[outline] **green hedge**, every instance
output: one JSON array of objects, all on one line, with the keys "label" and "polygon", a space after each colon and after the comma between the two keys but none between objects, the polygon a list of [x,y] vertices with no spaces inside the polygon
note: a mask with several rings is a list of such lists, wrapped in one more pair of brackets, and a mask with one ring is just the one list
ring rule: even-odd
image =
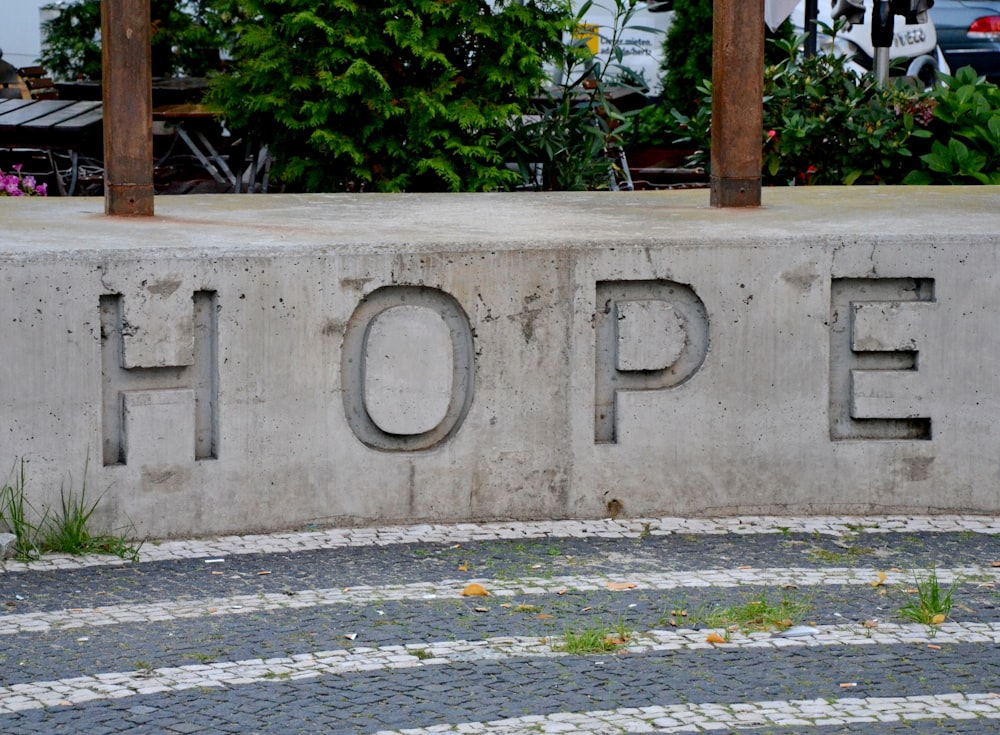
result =
[{"label": "green hedge", "polygon": [[293,191],[481,191],[507,188],[520,182],[520,174],[505,167],[496,143],[512,119],[522,114],[546,77],[542,64],[556,53],[569,17],[567,2],[542,0],[507,1],[493,5],[482,0],[242,0],[248,19],[239,26],[239,39],[229,71],[215,80],[210,99],[222,108],[229,128],[268,143],[275,158],[274,175]]}]

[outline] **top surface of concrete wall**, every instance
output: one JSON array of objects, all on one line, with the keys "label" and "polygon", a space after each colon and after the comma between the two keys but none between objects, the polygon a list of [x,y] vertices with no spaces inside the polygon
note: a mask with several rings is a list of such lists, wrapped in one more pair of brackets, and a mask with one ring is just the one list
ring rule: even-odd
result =
[{"label": "top surface of concrete wall", "polygon": [[38,253],[46,251],[139,250],[147,254],[156,248],[262,252],[287,252],[289,248],[344,247],[353,252],[418,251],[430,248],[449,251],[531,249],[563,246],[571,239],[575,247],[669,243],[701,246],[721,243],[810,245],[867,240],[880,243],[907,242],[926,235],[940,241],[996,242],[1000,237],[1000,187],[804,187],[765,189],[761,209],[712,209],[705,190],[621,194],[599,193],[518,194],[292,195],[178,197],[156,198],[157,216],[149,220],[105,217],[101,199],[0,199],[0,218],[4,232],[0,253]]}]

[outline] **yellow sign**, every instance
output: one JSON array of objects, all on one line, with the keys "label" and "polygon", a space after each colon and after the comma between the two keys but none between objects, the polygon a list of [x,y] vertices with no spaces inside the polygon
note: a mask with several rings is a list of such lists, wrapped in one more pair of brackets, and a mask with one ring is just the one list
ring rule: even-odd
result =
[{"label": "yellow sign", "polygon": [[592,54],[597,55],[600,50],[599,25],[595,24],[578,24],[573,33],[573,39],[585,41],[587,48]]}]

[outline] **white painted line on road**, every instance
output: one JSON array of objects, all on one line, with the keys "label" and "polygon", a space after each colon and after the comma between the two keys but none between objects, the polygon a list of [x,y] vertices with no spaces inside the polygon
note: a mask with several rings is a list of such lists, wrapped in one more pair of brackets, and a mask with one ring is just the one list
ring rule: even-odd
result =
[{"label": "white painted line on road", "polygon": [[446,732],[464,735],[522,735],[526,732],[549,733],[572,733],[576,735],[609,735],[638,732],[666,733],[753,729],[764,727],[797,728],[788,732],[802,733],[802,728],[842,725],[852,723],[881,723],[920,720],[948,721],[955,720],[1000,719],[1000,696],[993,693],[975,693],[907,697],[822,699],[731,703],[678,704],[577,713],[537,715],[487,722],[469,722],[453,725],[380,731],[374,735],[441,735]]},{"label": "white painted line on road", "polygon": [[[494,597],[553,595],[563,593],[605,591],[616,582],[633,585],[635,589],[665,590],[690,588],[754,586],[783,587],[806,587],[824,585],[902,585],[912,588],[915,578],[925,579],[931,570],[887,571],[870,568],[802,568],[778,567],[761,569],[713,569],[678,572],[626,574],[620,580],[601,576],[566,576],[511,579],[466,578],[400,585],[362,586],[170,601],[142,604],[114,605],[43,612],[0,614],[0,635],[47,632],[51,630],[152,622],[342,604],[375,604],[386,601],[424,601],[432,599],[457,599],[469,582],[478,582]],[[971,566],[935,570],[939,584],[948,585],[958,582],[1000,583],[1000,568]],[[620,590],[615,594],[628,594],[629,590]]]},{"label": "white painted line on road", "polygon": [[[462,662],[570,655],[558,649],[562,639],[512,636],[470,641],[452,641],[371,647],[360,646],[338,650],[293,655],[289,657],[218,662],[138,671],[114,672],[79,676],[60,680],[23,683],[0,688],[0,714],[101,700],[205,687],[226,687],[379,670],[445,665]],[[790,638],[763,633],[747,635],[733,634],[726,644],[708,644],[706,630],[651,631],[636,634],[624,649],[632,654],[661,651],[759,648],[854,645],[933,645],[938,647],[959,643],[1000,644],[1000,623],[948,623],[933,627],[921,625],[887,625],[860,633],[856,626],[816,626],[816,635]],[[746,705],[733,704],[724,706],[735,711]],[[1000,701],[989,712],[1000,712]],[[550,715],[554,720],[566,715]]]}]

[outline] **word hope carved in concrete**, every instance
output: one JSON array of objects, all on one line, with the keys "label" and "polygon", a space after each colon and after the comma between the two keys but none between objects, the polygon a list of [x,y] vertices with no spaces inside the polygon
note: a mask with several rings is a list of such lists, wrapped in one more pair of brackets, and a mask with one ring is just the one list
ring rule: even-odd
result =
[{"label": "word hope carved in concrete", "polygon": [[[476,373],[475,329],[455,297],[439,289],[411,284],[380,287],[362,298],[345,326],[340,361],[344,415],[353,435],[370,449],[395,452],[415,452],[439,446],[460,431],[474,400]],[[152,328],[161,338],[155,340],[127,320],[127,300],[120,295],[104,295],[100,301],[103,369],[103,464],[166,464],[218,458],[219,429],[218,294],[212,291],[196,291],[170,329]],[[831,440],[860,439],[929,440],[932,420],[922,410],[918,365],[919,347],[926,342],[921,313],[934,305],[934,280],[926,278],[832,278],[831,286],[829,422]],[[621,392],[668,390],[691,380],[710,356],[710,319],[704,303],[691,286],[667,280],[597,281],[594,320],[595,382],[594,443],[616,443],[616,405]]]}]

